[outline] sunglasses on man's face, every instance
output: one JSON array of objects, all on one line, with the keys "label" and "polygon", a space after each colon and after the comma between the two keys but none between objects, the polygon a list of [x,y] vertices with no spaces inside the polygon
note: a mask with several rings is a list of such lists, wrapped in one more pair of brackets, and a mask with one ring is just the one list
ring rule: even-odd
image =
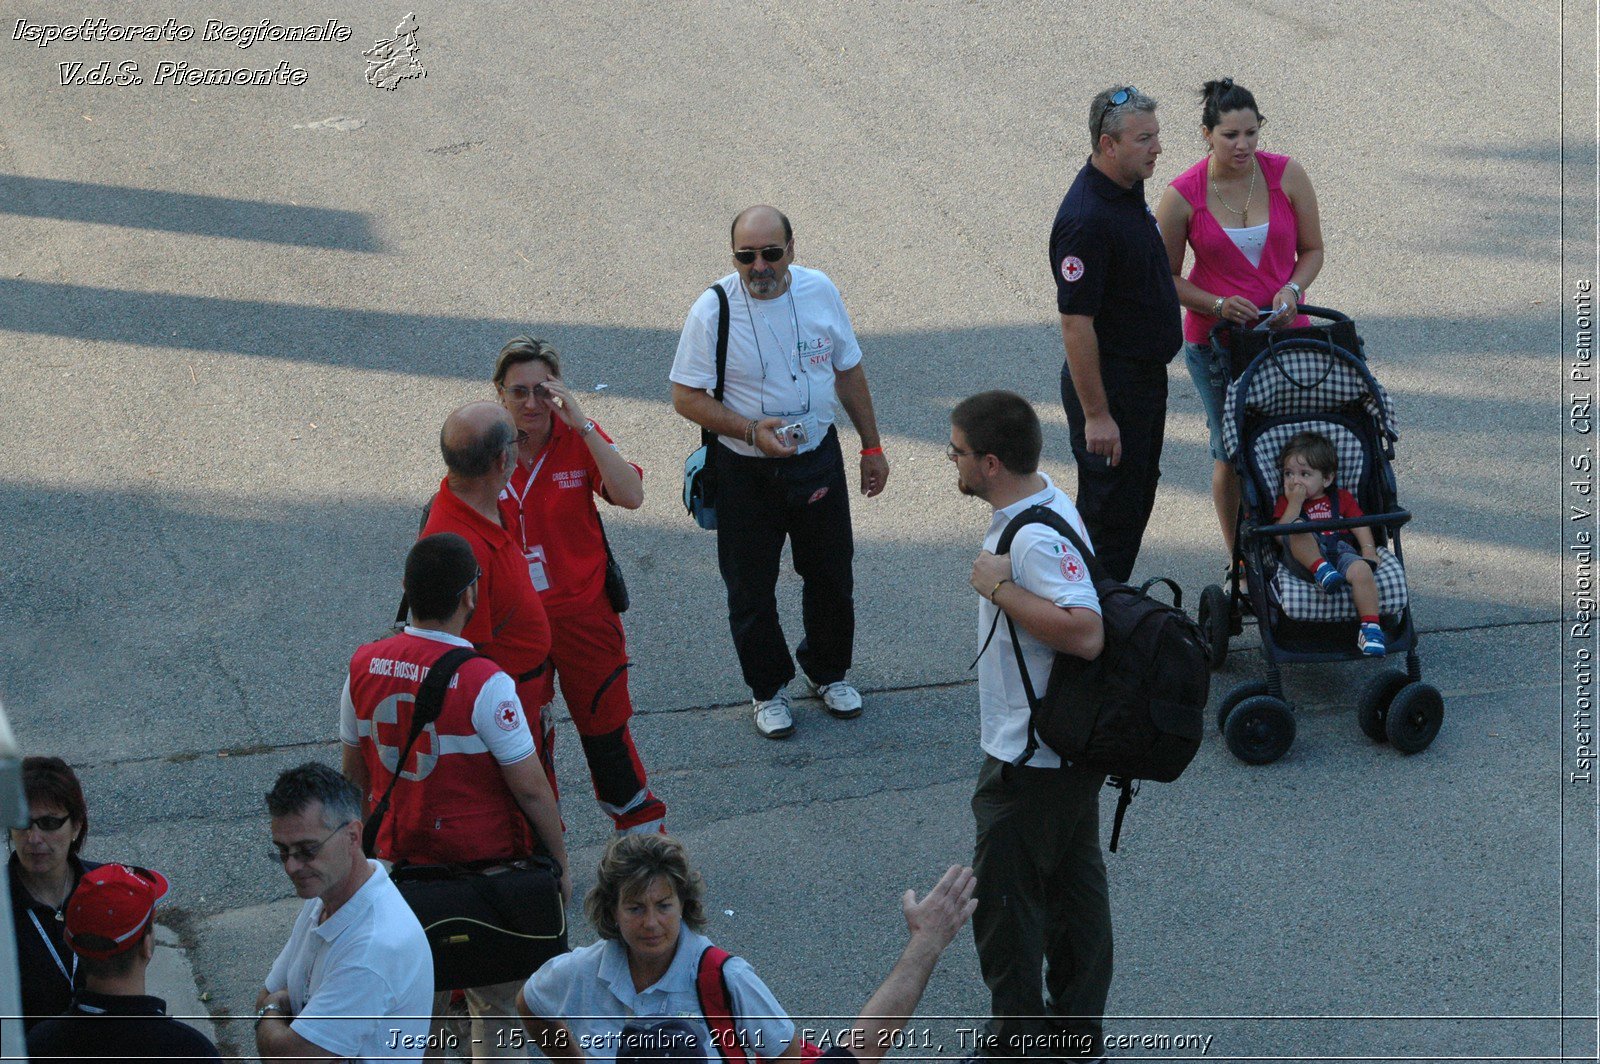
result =
[{"label": "sunglasses on man's face", "polygon": [[785,246],[769,245],[758,250],[750,249],[740,249],[733,252],[734,259],[740,264],[749,265],[754,263],[758,254],[765,261],[769,263],[775,263],[781,260],[787,251]]}]

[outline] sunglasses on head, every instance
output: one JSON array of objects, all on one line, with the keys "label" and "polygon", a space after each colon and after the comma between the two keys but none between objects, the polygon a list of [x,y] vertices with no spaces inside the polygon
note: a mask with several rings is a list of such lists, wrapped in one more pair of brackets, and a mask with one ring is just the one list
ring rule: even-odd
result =
[{"label": "sunglasses on head", "polygon": [[769,245],[758,250],[750,249],[740,249],[733,252],[734,259],[741,264],[749,265],[754,263],[758,254],[765,261],[769,263],[776,263],[783,258],[787,250],[785,246]]},{"label": "sunglasses on head", "polygon": [[1122,88],[1112,94],[1101,109],[1095,124],[1094,139],[1097,143],[1103,126],[1104,120],[1110,110],[1125,105],[1140,92],[1136,87],[1130,85]]}]

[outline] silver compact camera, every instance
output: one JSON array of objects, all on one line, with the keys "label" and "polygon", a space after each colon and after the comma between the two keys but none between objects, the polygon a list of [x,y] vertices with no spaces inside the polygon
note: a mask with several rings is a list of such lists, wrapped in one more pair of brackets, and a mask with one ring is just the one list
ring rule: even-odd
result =
[{"label": "silver compact camera", "polygon": [[805,424],[801,422],[796,422],[773,429],[780,442],[786,445],[797,447],[807,442],[808,436]]}]

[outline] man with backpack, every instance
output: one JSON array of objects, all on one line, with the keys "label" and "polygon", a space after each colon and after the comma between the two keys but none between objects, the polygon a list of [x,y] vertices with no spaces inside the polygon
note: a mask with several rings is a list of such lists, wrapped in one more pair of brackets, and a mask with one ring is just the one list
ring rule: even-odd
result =
[{"label": "man with backpack", "polygon": [[1042,690],[1058,652],[1093,661],[1105,645],[1100,603],[1085,556],[1047,523],[1026,523],[1015,532],[1008,554],[992,553],[1014,517],[1039,505],[1061,516],[1093,550],[1074,502],[1037,468],[1043,442],[1039,419],[1027,401],[1012,392],[990,391],[965,399],[952,410],[948,456],[957,466],[959,491],[987,501],[994,511],[983,549],[974,563],[970,582],[979,595],[980,633],[989,637],[978,663],[983,762],[972,804],[976,825],[977,909],[972,920],[982,974],[992,994],[992,1018],[977,1048],[986,1057],[1029,1056],[1092,1061],[1102,1055],[1102,1018],[1112,974],[1112,933],[1105,867],[1099,842],[1098,795],[1106,775],[1068,765],[1042,740],[1033,750],[1030,698],[1018,666],[1019,654],[1035,687]]}]

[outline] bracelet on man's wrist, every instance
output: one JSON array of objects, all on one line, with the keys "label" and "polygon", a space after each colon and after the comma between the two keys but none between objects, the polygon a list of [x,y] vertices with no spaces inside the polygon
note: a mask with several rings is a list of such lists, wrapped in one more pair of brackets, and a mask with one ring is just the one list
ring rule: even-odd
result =
[{"label": "bracelet on man's wrist", "polygon": [[269,1002],[261,1007],[256,1014],[255,1025],[256,1030],[269,1013],[276,1013],[287,1018],[287,1012],[282,1006],[275,1002]]},{"label": "bracelet on man's wrist", "polygon": [[860,450],[860,455],[864,457],[871,456],[882,455],[884,452],[882,445],[869,448],[864,448]]},{"label": "bracelet on man's wrist", "polygon": [[1013,582],[1011,578],[1007,577],[999,579],[992,590],[989,597],[992,603],[995,601],[995,597],[1000,587],[1004,584],[1009,582]]}]

